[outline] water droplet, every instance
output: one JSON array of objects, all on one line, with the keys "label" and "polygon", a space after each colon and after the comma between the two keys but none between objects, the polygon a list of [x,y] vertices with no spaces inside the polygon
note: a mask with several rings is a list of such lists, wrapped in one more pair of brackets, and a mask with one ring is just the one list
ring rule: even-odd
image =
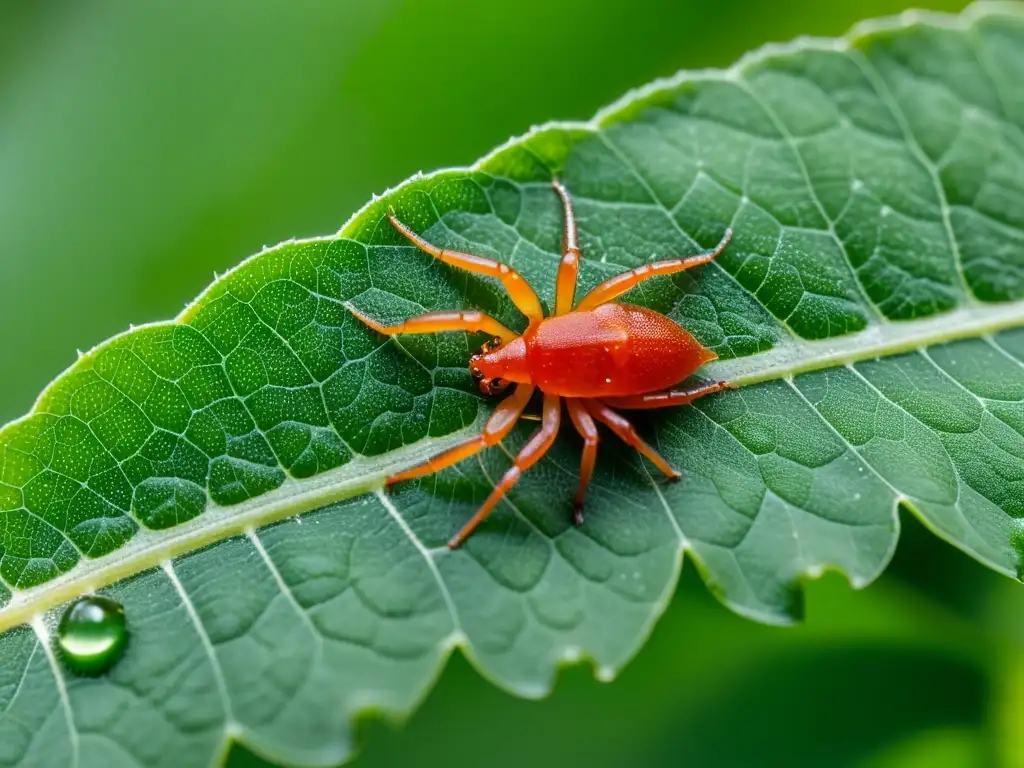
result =
[{"label": "water droplet", "polygon": [[57,643],[65,664],[73,671],[80,674],[99,674],[109,669],[122,655],[128,638],[124,608],[121,604],[107,597],[92,595],[79,599],[65,610],[58,628]]}]

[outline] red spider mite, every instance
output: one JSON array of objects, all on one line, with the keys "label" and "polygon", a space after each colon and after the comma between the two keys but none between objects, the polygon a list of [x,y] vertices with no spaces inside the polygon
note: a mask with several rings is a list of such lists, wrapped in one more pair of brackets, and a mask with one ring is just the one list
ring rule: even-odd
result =
[{"label": "red spider mite", "polygon": [[498,443],[509,434],[536,389],[543,393],[542,423],[472,519],[447,544],[453,550],[470,535],[520,477],[550,449],[559,430],[563,398],[571,420],[584,441],[579,482],[572,523],[581,525],[583,503],[596,458],[598,435],[595,420],[606,424],[618,437],[652,461],[671,480],[681,477],[615,409],[649,409],[681,405],[731,386],[727,381],[706,382],[688,389],[670,389],[717,355],[700,344],[692,335],[664,315],[646,308],[612,301],[648,278],[671,274],[708,263],[724,251],[732,235],[731,227],[711,253],[650,263],[612,277],[595,287],[573,308],[581,252],[571,197],[558,179],[552,183],[564,210],[563,251],[556,279],[555,313],[545,319],[538,296],[526,280],[509,266],[488,258],[439,248],[422,239],[388,211],[388,218],[399,232],[420,249],[454,267],[500,280],[514,304],[530,321],[522,336],[479,311],[453,311],[426,313],[392,326],[383,326],[346,303],[348,310],[369,327],[385,335],[450,331],[485,332],[495,337],[469,360],[469,369],[485,394],[495,394],[515,383],[516,389],[495,408],[481,435],[471,438],[416,467],[387,478],[388,485],[435,472]]}]

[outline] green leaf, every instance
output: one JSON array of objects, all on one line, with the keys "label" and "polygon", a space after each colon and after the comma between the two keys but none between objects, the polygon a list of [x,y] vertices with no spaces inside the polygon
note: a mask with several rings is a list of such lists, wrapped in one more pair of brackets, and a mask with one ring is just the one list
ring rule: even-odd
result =
[{"label": "green leaf", "polygon": [[[1024,18],[1018,6],[986,4],[958,16],[912,16],[868,24],[840,41],[805,41],[756,53],[726,72],[684,73],[631,94],[586,124],[550,124],[499,149],[470,169],[414,178],[361,210],[336,236],[285,243],[256,255],[219,280],[174,322],[135,328],[85,355],[43,392],[31,414],[0,431],[0,703],[0,764],[206,764],[237,739],[271,760],[330,766],[351,752],[350,719],[370,708],[399,717],[412,710],[457,645],[494,682],[527,697],[546,694],[561,663],[590,657],[601,679],[611,679],[637,650],[671,594],[685,551],[723,603],[766,622],[789,623],[802,615],[800,580],[834,568],[862,587],[884,570],[897,540],[897,505],[910,507],[936,533],[1001,573],[1020,574],[1024,504],[1024,141]],[[443,543],[471,515],[532,429],[525,422],[501,448],[427,479],[382,493],[383,478],[477,430],[493,403],[476,395],[465,361],[479,341],[459,334],[382,339],[346,313],[344,300],[388,322],[426,310],[477,307],[520,329],[524,323],[497,286],[445,267],[401,241],[382,215],[388,205],[430,241],[500,258],[524,273],[550,308],[562,218],[549,181],[556,172],[576,197],[584,256],[580,290],[639,263],[708,249],[731,224],[734,242],[718,262],[695,273],[645,284],[628,296],[684,324],[721,357],[701,375],[727,377],[743,387],[682,408],[637,417],[641,430],[685,476],[666,486],[628,448],[604,439],[583,528],[568,524],[580,444],[568,431],[462,550],[449,553]],[[63,604],[98,588],[124,603],[132,635],[127,653],[106,677],[71,678],[58,665],[49,640]]]}]

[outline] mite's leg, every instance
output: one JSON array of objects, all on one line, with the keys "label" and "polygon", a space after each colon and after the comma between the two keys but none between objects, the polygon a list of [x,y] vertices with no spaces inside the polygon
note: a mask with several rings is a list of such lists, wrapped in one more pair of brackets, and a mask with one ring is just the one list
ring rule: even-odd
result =
[{"label": "mite's leg", "polygon": [[581,436],[585,440],[582,455],[579,486],[574,505],[573,516],[573,524],[579,526],[583,521],[583,506],[586,492],[596,460],[599,437],[596,425],[593,419],[578,399],[567,399],[566,403],[572,422]]},{"label": "mite's leg", "polygon": [[394,227],[404,236],[420,249],[447,264],[464,269],[473,273],[496,278],[501,281],[513,302],[532,323],[543,319],[543,311],[539,300],[535,292],[522,276],[506,265],[489,258],[440,248],[426,241],[397,219],[393,211],[389,210],[387,215]]},{"label": "mite's leg", "polygon": [[726,381],[714,381],[703,383],[685,390],[674,390],[631,396],[602,398],[602,402],[611,407],[629,410],[652,409],[665,407],[685,405],[698,398],[726,389],[735,389],[734,385]]},{"label": "mite's leg", "polygon": [[356,317],[375,331],[389,336],[402,333],[421,334],[448,331],[484,332],[500,338],[504,344],[514,339],[518,335],[491,317],[478,311],[453,311],[429,313],[412,318],[391,326],[383,325],[356,310],[349,302],[343,305]]},{"label": "mite's leg", "polygon": [[576,222],[570,195],[565,187],[558,180],[553,180],[552,185],[561,200],[564,211],[563,252],[556,279],[555,315],[565,314],[571,311],[575,294],[579,263],[581,257]]},{"label": "mite's leg", "polygon": [[515,458],[513,466],[508,470],[473,517],[448,543],[449,548],[453,549],[460,545],[490,513],[494,507],[518,480],[522,473],[538,461],[549,449],[556,438],[560,422],[560,400],[558,396],[545,394],[544,398],[542,426],[530,439]]},{"label": "mite's leg", "polygon": [[457,445],[449,450],[429,459],[423,464],[389,477],[386,482],[387,485],[433,473],[473,455],[487,447],[495,445],[509,433],[527,404],[534,391],[534,386],[520,384],[513,393],[499,404],[488,420],[482,434]]},{"label": "mite's leg", "polygon": [[590,291],[578,305],[577,310],[589,310],[612,300],[646,280],[659,275],[668,275],[708,263],[722,253],[730,241],[732,232],[730,227],[714,251],[681,259],[674,259],[646,264],[629,271],[613,276]]},{"label": "mite's leg", "polygon": [[633,426],[627,419],[600,402],[592,400],[582,400],[584,405],[594,418],[604,423],[622,440],[652,461],[659,470],[672,479],[677,479],[682,475],[669,466],[665,459],[640,437]]}]

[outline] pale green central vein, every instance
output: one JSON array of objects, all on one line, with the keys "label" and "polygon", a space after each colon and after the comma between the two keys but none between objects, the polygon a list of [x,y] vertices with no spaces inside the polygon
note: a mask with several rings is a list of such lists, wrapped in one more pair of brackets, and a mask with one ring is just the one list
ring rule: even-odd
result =
[{"label": "pale green central vein", "polygon": [[[202,516],[167,531],[142,530],[120,550],[97,560],[83,560],[68,572],[44,584],[25,590],[13,590],[11,602],[0,610],[0,632],[24,623],[72,598],[158,566],[200,547],[382,487],[385,478],[449,447],[480,427],[480,421],[473,427],[443,438],[430,438],[374,458],[359,457],[335,471],[301,481],[290,479],[280,488],[237,506],[211,506]],[[791,377],[798,374],[902,353],[958,339],[973,338],[1024,325],[1024,301],[964,308],[922,320],[877,324],[857,334],[815,342],[786,339],[771,350],[760,355],[713,362],[701,374],[715,378],[726,378],[740,386]]]},{"label": "pale green central vein", "polygon": [[67,572],[41,585],[23,590],[12,589],[11,601],[0,610],[0,633],[22,624],[71,599],[164,564],[175,558],[216,542],[383,487],[385,478],[414,465],[464,439],[468,432],[479,429],[483,424],[478,423],[469,428],[441,438],[428,438],[378,457],[357,457],[340,468],[300,481],[289,478],[282,486],[247,502],[230,506],[210,505],[202,516],[167,530],[141,530],[123,547],[108,555],[94,560],[84,559]]},{"label": "pale green central vein", "polygon": [[921,320],[877,324],[855,334],[818,341],[806,341],[789,338],[782,340],[772,349],[759,355],[712,362],[700,371],[703,377],[728,379],[739,387],[789,377],[799,374],[908,352],[938,344],[996,333],[1014,327],[1024,326],[1024,300],[999,304],[970,306]]}]

